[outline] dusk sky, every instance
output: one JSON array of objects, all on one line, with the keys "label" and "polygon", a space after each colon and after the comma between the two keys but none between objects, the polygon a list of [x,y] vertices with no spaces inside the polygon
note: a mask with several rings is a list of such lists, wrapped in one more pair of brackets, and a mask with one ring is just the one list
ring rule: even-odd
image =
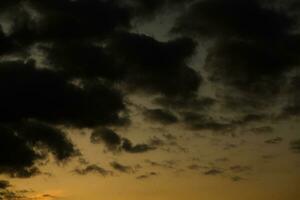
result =
[{"label": "dusk sky", "polygon": [[300,200],[300,1],[296,0],[0,0],[0,200],[233,200]]}]

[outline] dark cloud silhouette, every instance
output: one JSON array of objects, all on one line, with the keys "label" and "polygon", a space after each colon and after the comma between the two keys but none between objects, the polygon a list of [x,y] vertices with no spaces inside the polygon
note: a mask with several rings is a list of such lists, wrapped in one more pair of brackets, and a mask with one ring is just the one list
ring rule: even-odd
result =
[{"label": "dark cloud silhouette", "polygon": [[223,131],[230,130],[235,127],[229,122],[220,122],[205,114],[201,114],[196,112],[183,112],[182,115],[182,120],[185,125],[189,128],[193,130],[204,130]]},{"label": "dark cloud silhouette", "polygon": [[8,181],[4,180],[0,180],[0,200],[10,200],[25,199],[29,199],[25,195],[31,191],[25,190],[14,190],[10,188],[12,187]]},{"label": "dark cloud silhouette", "polygon": [[[2,150],[0,166],[0,172],[9,174],[14,177],[27,177],[40,173],[38,169],[35,165],[36,161],[45,159],[45,154],[43,151],[50,152],[54,155],[57,160],[63,161],[70,157],[74,156],[76,151],[73,145],[61,130],[55,128],[51,125],[59,125],[79,127],[91,127],[103,124],[124,124],[127,120],[123,118],[119,117],[119,112],[125,109],[121,93],[98,82],[94,81],[82,82],[81,86],[74,84],[67,80],[60,74],[48,69],[37,68],[33,61],[4,61],[0,63],[0,85],[1,94],[6,98],[1,98],[0,103],[1,117],[0,115],[1,134],[3,145],[1,145]],[[36,149],[44,150],[38,153]]]},{"label": "dark cloud silhouette", "polygon": [[265,141],[266,144],[278,144],[282,142],[283,140],[283,138],[279,137],[275,137],[277,138],[270,139]]},{"label": "dark cloud silhouette", "polygon": [[166,0],[154,0],[150,1],[144,0],[119,0],[119,2],[129,6],[130,10],[134,17],[138,18],[139,20],[144,19],[142,20],[148,19],[149,20],[156,16],[158,14],[165,11],[165,10],[176,9],[180,8],[186,4],[190,2],[192,2],[192,0],[174,0],[170,1]]},{"label": "dark cloud silhouette", "polygon": [[[187,66],[187,59],[195,53],[196,43],[190,38],[180,38],[165,42],[160,42],[149,36],[129,33],[132,18],[143,15],[132,11],[138,8],[148,9],[142,14],[149,16],[166,5],[167,1],[150,3],[143,1],[122,2],[118,1],[79,0],[75,1],[63,0],[16,0],[12,1],[1,1],[0,6],[6,17],[0,29],[0,54],[3,58],[0,63],[0,89],[1,93],[0,108],[1,146],[0,173],[4,173],[14,177],[28,177],[41,173],[38,164],[46,159],[50,152],[57,161],[66,161],[79,153],[66,135],[57,126],[65,126],[75,128],[93,128],[106,125],[116,126],[129,124],[124,98],[124,92],[136,90],[142,90],[148,93],[162,94],[166,96],[187,96],[196,92],[201,82],[200,76],[191,68]],[[134,144],[126,138],[121,137],[112,131],[102,129],[93,131],[91,138],[92,143],[103,142],[109,150],[133,153],[143,153],[156,148],[148,144]],[[38,56],[31,49],[38,50],[43,66],[38,66],[34,60],[29,60]],[[93,167],[89,167],[79,172],[100,171]],[[9,24],[4,32],[3,24]],[[166,76],[173,76],[167,80]],[[130,90],[120,91],[125,88]]]},{"label": "dark cloud silhouette", "polygon": [[156,122],[167,125],[169,124],[173,124],[178,122],[178,119],[176,115],[171,112],[167,110],[161,109],[145,109],[143,113],[146,119],[152,121],[152,122]]},{"label": "dark cloud silhouette", "polygon": [[272,9],[265,5],[263,6],[261,1],[251,0],[242,1],[234,0],[206,0],[202,1],[199,1],[193,4],[188,11],[179,18],[173,31],[180,32],[192,33],[199,36],[212,37],[233,37],[231,36],[250,38],[250,39],[255,38],[263,39],[267,38],[271,39],[280,37],[285,34],[293,24],[291,19],[283,13]]},{"label": "dark cloud silhouette", "polygon": [[230,143],[226,143],[228,144],[225,144],[223,148],[224,150],[228,150],[235,149],[239,147],[237,144]]},{"label": "dark cloud silhouette", "polygon": [[152,172],[142,175],[136,177],[136,179],[141,180],[147,179],[153,177],[154,176],[158,176],[158,173],[154,172]]},{"label": "dark cloud silhouette", "polygon": [[211,169],[209,170],[205,172],[204,171],[204,175],[218,175],[223,173],[224,172],[218,169]]},{"label": "dark cloud silhouette", "polygon": [[128,139],[120,136],[116,133],[110,129],[106,128],[98,128],[93,131],[90,138],[91,142],[95,144],[103,142],[106,146],[108,150],[115,152],[126,151],[124,152],[131,153],[142,153],[157,149],[151,144],[139,144],[133,145],[131,141]]},{"label": "dark cloud silhouette", "polygon": [[125,81],[130,90],[142,90],[143,92],[158,93],[167,96],[183,96],[190,95],[196,92],[201,82],[200,76],[191,68],[187,66],[186,61],[189,57],[193,55],[195,51],[196,43],[192,40],[188,38],[180,38],[166,42],[160,42],[150,37],[145,35],[122,33],[116,35],[109,43],[107,48],[117,60],[118,65],[122,66],[125,71]]},{"label": "dark cloud silhouette", "polygon": [[290,144],[290,148],[293,152],[300,153],[300,140],[293,140],[295,141],[291,141]]},{"label": "dark cloud silhouette", "polygon": [[169,109],[182,110],[194,110],[203,111],[207,110],[216,103],[216,100],[208,97],[197,98],[196,96],[191,96],[188,98],[184,97],[168,98],[161,97],[154,100],[154,103],[158,104],[164,107]]},{"label": "dark cloud silhouette", "polygon": [[197,37],[201,40],[208,40],[212,41],[211,47],[207,49],[207,55],[205,63],[205,70],[209,73],[209,77],[212,82],[224,86],[223,89],[218,91],[218,95],[223,96],[222,102],[225,107],[235,111],[252,112],[262,111],[268,109],[272,104],[278,95],[282,87],[287,81],[286,75],[295,67],[299,65],[299,36],[296,32],[299,22],[291,10],[288,3],[278,5],[278,2],[250,0],[243,1],[235,0],[205,0],[198,1],[190,6],[188,10],[179,17],[173,30],[175,32],[187,35],[192,35]]},{"label": "dark cloud silhouette", "polygon": [[260,127],[256,127],[249,129],[249,131],[255,134],[261,135],[262,134],[268,134],[273,132],[275,130],[270,126],[262,126]]},{"label": "dark cloud silhouette", "polygon": [[288,87],[288,101],[286,105],[284,107],[281,114],[277,117],[280,119],[288,119],[292,117],[296,117],[300,115],[300,103],[299,105],[300,95],[299,91],[300,83],[300,77],[298,74],[292,78]]},{"label": "dark cloud silhouette", "polygon": [[119,163],[115,161],[113,162],[111,162],[110,165],[117,171],[124,173],[134,173],[134,169],[130,166],[127,166]]},{"label": "dark cloud silhouette", "polygon": [[218,158],[214,161],[219,162],[226,162],[230,161],[230,159],[226,157],[221,157],[223,158]]},{"label": "dark cloud silhouette", "polygon": [[156,148],[147,144],[139,144],[133,145],[130,140],[126,139],[123,139],[122,150],[123,148],[126,152],[133,153],[141,153],[148,152],[148,151],[156,149]]},{"label": "dark cloud silhouette", "polygon": [[119,149],[122,142],[122,139],[118,134],[111,130],[106,128],[98,128],[91,133],[91,137],[90,138],[91,142],[96,144],[102,142],[104,143],[109,150],[115,151],[119,150],[121,149]]},{"label": "dark cloud silhouette", "polygon": [[239,176],[235,176],[231,177],[231,179],[233,182],[237,182],[245,180],[245,179]]},{"label": "dark cloud silhouette", "polygon": [[155,147],[158,147],[163,146],[167,143],[162,139],[159,138],[159,137],[153,136],[155,137],[151,137],[149,141],[149,145],[150,144]]},{"label": "dark cloud silhouette", "polygon": [[17,135],[21,137],[26,139],[29,144],[30,142],[32,146],[37,146],[41,145],[43,147],[44,146],[49,149],[50,152],[54,155],[57,160],[64,160],[69,158],[75,155],[79,155],[75,147],[67,137],[65,133],[58,129],[50,126],[46,124],[36,122],[32,121],[34,122],[28,122],[26,123],[16,130],[18,131]]},{"label": "dark cloud silhouette", "polygon": [[10,187],[10,183],[8,181],[4,180],[0,180],[0,189],[5,189],[9,187]]},{"label": "dark cloud silhouette", "polygon": [[0,45],[1,43],[0,52],[0,56],[12,53],[12,52],[16,51],[16,46],[13,42],[13,40],[6,35],[3,30],[2,25],[0,25]]},{"label": "dark cloud silhouette", "polygon": [[54,199],[59,197],[49,194],[43,194],[42,196],[44,197]]},{"label": "dark cloud silhouette", "polygon": [[[0,11],[5,17],[0,23],[0,93],[0,174],[23,178],[41,174],[40,166],[51,154],[57,162],[64,162],[81,153],[59,127],[86,128],[93,129],[90,139],[92,143],[103,143],[107,150],[114,152],[141,153],[148,152],[164,145],[181,147],[171,135],[165,135],[165,140],[153,137],[149,142],[137,144],[109,129],[96,127],[106,127],[124,126],[130,123],[127,97],[136,92],[153,96],[149,99],[160,109],[146,109],[143,113],[147,120],[168,124],[182,123],[188,128],[194,130],[230,131],[237,128],[264,122],[272,117],[272,113],[266,112],[276,101],[286,85],[289,87],[284,100],[287,98],[281,114],[282,119],[300,114],[299,76],[295,69],[299,66],[300,38],[298,29],[299,23],[299,3],[291,0],[284,6],[279,2],[251,0],[203,0],[199,1],[187,0],[123,0],[111,0],[107,1],[93,0],[5,0],[0,2]],[[135,33],[133,28],[136,22],[143,23],[145,19],[152,19],[166,9],[170,10],[176,7],[180,9],[172,32],[178,34],[170,40],[160,41],[149,35]],[[189,66],[189,60],[197,51],[197,41],[208,41],[210,48],[206,49],[207,56],[204,60],[205,79],[217,92],[212,98],[197,94],[202,83],[202,77],[195,69]],[[102,175],[111,173],[96,165],[90,165],[82,160],[86,167],[77,169],[78,174],[98,173]],[[216,116],[208,110],[218,106],[234,111],[234,117],[229,119]],[[128,173],[133,171],[132,167],[113,162],[111,167],[121,172]],[[176,163],[147,161],[149,165],[167,168],[176,168]],[[272,131],[267,127],[250,128],[250,131],[257,133]],[[210,175],[223,173],[218,169],[212,169],[204,173]],[[276,138],[264,141],[270,144],[279,143],[281,139]],[[297,140],[291,143],[291,149],[298,151]],[[237,148],[235,144],[229,143],[224,149]],[[0,183],[0,187],[6,189],[5,183]]]},{"label": "dark cloud silhouette", "polygon": [[84,42],[78,42],[70,41],[72,42],[56,43],[50,46],[44,45],[40,45],[39,49],[46,54],[46,63],[52,68],[58,71],[68,78],[72,79],[76,78],[80,78],[87,79],[100,77],[115,81],[120,80],[123,76],[122,70],[114,62],[114,58],[107,53],[104,48],[98,45],[92,43]]},{"label": "dark cloud silhouette", "polygon": [[169,169],[174,169],[176,166],[177,162],[173,160],[167,160],[160,162],[158,162],[150,160],[146,159],[148,160],[145,160],[145,164],[146,163],[153,167],[159,167]]},{"label": "dark cloud silhouette", "polygon": [[24,178],[39,174],[40,172],[37,165],[37,162],[46,159],[48,154],[49,153],[53,154],[57,161],[64,161],[79,154],[75,147],[62,131],[60,130],[45,124],[32,121],[34,122],[26,122],[16,126],[7,127],[1,126],[0,130],[1,132],[1,145],[0,173],[5,173],[13,177],[19,177]]},{"label": "dark cloud silhouette", "polygon": [[[214,47],[209,52],[206,61],[205,67],[211,74],[211,79],[216,82],[220,82],[234,89],[243,95],[250,97],[256,97],[256,99],[252,100],[252,104],[259,105],[260,102],[258,97],[263,97],[267,98],[274,97],[279,91],[279,86],[283,84],[285,80],[284,74],[288,71],[289,67],[297,63],[297,57],[290,57],[294,53],[289,53],[289,50],[294,51],[294,47],[289,47],[286,45],[293,45],[298,41],[279,41],[278,44],[261,44],[255,41],[251,42],[240,40],[229,40],[217,41]],[[270,49],[270,45],[274,45],[275,46]],[[242,96],[239,100],[243,100]],[[276,80],[274,84],[274,79]]]},{"label": "dark cloud silhouette", "polygon": [[177,137],[174,136],[170,134],[165,134],[163,135],[164,139],[154,136],[150,138],[148,143],[151,147],[155,148],[160,149],[167,152],[171,152],[173,148],[174,148],[180,151],[185,153],[188,152],[188,149],[180,145],[177,140]]},{"label": "dark cloud silhouette", "polygon": [[247,172],[251,171],[253,169],[249,166],[235,165],[231,166],[229,168],[232,172],[236,173],[240,173]]},{"label": "dark cloud silhouette", "polygon": [[191,170],[199,170],[204,168],[206,168],[197,164],[193,164],[186,167]]},{"label": "dark cloud silhouette", "polygon": [[52,71],[45,69],[36,69],[34,62],[24,63],[20,61],[12,61],[10,62],[4,62],[0,63],[1,80],[0,83],[1,94],[7,98],[1,98],[0,103],[1,114],[0,119],[1,122],[17,121],[25,119],[31,118],[57,124],[80,126],[92,126],[110,123],[122,123],[122,119],[118,115],[119,111],[123,110],[125,106],[122,100],[122,95],[117,91],[107,87],[97,82],[91,82],[87,83],[82,87],[77,86],[66,81],[58,74]]},{"label": "dark cloud silhouette", "polygon": [[192,130],[208,130],[225,133],[234,131],[238,128],[244,127],[252,124],[264,122],[264,121],[268,120],[268,116],[263,114],[247,114],[243,116],[240,116],[232,118],[226,118],[218,116],[209,116],[207,113],[191,111],[183,111],[185,112],[180,112],[181,120],[183,124],[183,125]]},{"label": "dark cloud silhouette", "polygon": [[79,175],[85,175],[93,173],[94,174],[99,174],[103,176],[112,175],[112,172],[105,169],[97,165],[93,164],[91,165],[89,165],[84,168],[81,169],[79,168],[74,169],[74,172]]},{"label": "dark cloud silhouette", "polygon": [[171,141],[176,141],[177,139],[177,137],[169,133],[165,133],[167,134],[163,134],[163,137],[168,140]]},{"label": "dark cloud silhouette", "polygon": [[[119,7],[114,1],[105,1],[91,0],[87,1],[83,0],[74,1],[64,0],[53,0],[55,1],[47,0],[42,2],[37,0],[30,0],[26,1],[21,1],[24,3],[38,14],[39,20],[33,20],[30,16],[30,12],[21,8],[18,14],[23,18],[12,16],[14,23],[12,34],[13,37],[25,44],[32,43],[38,41],[60,41],[76,39],[80,38],[81,39],[102,38],[116,29],[122,27],[126,28],[130,26],[130,14],[128,9]],[[16,14],[12,12],[11,15]]]}]

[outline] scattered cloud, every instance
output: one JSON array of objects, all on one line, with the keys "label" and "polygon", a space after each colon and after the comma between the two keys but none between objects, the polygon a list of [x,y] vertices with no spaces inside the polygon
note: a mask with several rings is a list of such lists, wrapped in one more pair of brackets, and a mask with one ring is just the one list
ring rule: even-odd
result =
[{"label": "scattered cloud", "polygon": [[92,174],[91,173],[95,174],[99,174],[103,176],[111,175],[113,174],[112,172],[105,169],[95,164],[91,164],[93,165],[89,165],[84,168],[80,169],[81,168],[77,168],[73,171],[77,174],[80,175]]},{"label": "scattered cloud", "polygon": [[144,174],[136,177],[136,179],[142,180],[150,178],[154,176],[158,176],[158,173],[154,172],[149,172],[151,173]]},{"label": "scattered cloud", "polygon": [[130,166],[124,165],[118,162],[114,161],[115,162],[111,162],[110,164],[113,168],[114,169],[119,172],[124,173],[134,173],[134,169]]},{"label": "scattered cloud", "polygon": [[133,145],[131,141],[129,139],[119,136],[117,133],[110,129],[106,128],[99,128],[95,130],[91,133],[90,140],[93,144],[104,143],[108,151],[117,152],[124,151],[128,153],[142,153],[147,152],[153,150],[157,149],[156,148],[150,144],[139,144]]},{"label": "scattered cloud", "polygon": [[211,169],[209,170],[204,172],[204,175],[218,175],[223,173],[223,171],[219,169]]},{"label": "scattered cloud", "polygon": [[266,144],[278,144],[282,142],[283,140],[283,138],[279,137],[275,137],[277,138],[270,139],[265,141]]}]

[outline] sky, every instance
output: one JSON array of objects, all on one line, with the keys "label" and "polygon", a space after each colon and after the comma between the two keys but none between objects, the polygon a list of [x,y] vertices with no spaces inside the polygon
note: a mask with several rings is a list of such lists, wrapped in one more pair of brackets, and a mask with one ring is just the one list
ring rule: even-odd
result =
[{"label": "sky", "polygon": [[0,200],[192,200],[300,200],[300,123],[300,3],[296,0],[94,0],[1,0],[0,6]]}]

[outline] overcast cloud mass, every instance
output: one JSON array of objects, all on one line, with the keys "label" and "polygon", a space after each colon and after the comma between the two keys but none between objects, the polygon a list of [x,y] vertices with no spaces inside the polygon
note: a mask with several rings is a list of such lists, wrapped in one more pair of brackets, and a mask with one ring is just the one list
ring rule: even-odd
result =
[{"label": "overcast cloud mass", "polygon": [[[31,199],[45,200],[52,199],[100,199],[101,195],[82,196],[70,195],[65,188],[49,189],[36,186],[42,184],[40,177],[48,179],[70,180],[68,187],[72,187],[72,179],[60,174],[63,169],[68,176],[89,178],[99,175],[98,179],[113,180],[134,187],[133,180],[142,183],[157,180],[163,183],[170,172],[186,181],[191,173],[210,182],[222,178],[232,184],[242,184],[248,181],[252,183],[252,189],[260,185],[253,180],[265,172],[264,163],[270,163],[268,172],[280,173],[300,167],[300,137],[297,122],[300,116],[300,14],[300,3],[295,0],[84,0],[1,0],[0,5],[0,174],[0,200]],[[278,175],[278,182],[295,185],[299,184],[300,176],[299,171],[289,176]],[[298,199],[300,194],[291,187],[278,196],[277,200]],[[159,191],[152,196],[153,191],[144,199],[178,199],[175,194],[162,196]],[[280,170],[274,166],[277,158],[288,164]],[[257,192],[257,199],[271,199],[271,191],[264,196]],[[219,199],[193,193],[193,198]],[[108,191],[122,192],[115,184]],[[24,180],[32,181],[31,188],[24,184]],[[119,196],[104,197],[108,200],[117,200]],[[240,199],[227,194],[226,199]],[[260,149],[260,156],[254,149]],[[129,184],[124,183],[125,176]],[[291,194],[286,197],[284,192]],[[202,186],[207,182],[201,181]]]}]

